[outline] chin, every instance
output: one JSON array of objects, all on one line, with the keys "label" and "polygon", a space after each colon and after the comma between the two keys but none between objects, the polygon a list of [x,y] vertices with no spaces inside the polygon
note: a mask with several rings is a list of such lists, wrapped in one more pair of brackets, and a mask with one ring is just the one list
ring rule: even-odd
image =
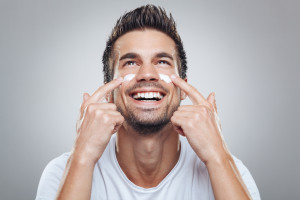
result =
[{"label": "chin", "polygon": [[124,116],[125,119],[128,125],[133,128],[136,132],[142,135],[151,135],[157,133],[161,130],[170,122],[170,117],[166,115],[168,114],[166,112],[158,114],[146,112],[147,113],[137,115],[134,112],[130,112],[126,117]]},{"label": "chin", "polygon": [[166,106],[165,107],[160,109],[154,108],[144,108],[142,109],[129,105],[124,109],[120,106],[116,104],[117,106],[117,110],[121,113],[128,125],[134,129],[138,134],[148,136],[146,135],[151,135],[159,133],[170,121],[171,118],[174,112],[178,109],[179,105],[179,104],[171,106],[170,107]]},{"label": "chin", "polygon": [[170,121],[170,120],[159,121],[155,122],[141,122],[133,121],[129,120],[128,122],[127,120],[128,125],[134,129],[138,134],[147,136],[148,135],[152,135],[160,132]]}]

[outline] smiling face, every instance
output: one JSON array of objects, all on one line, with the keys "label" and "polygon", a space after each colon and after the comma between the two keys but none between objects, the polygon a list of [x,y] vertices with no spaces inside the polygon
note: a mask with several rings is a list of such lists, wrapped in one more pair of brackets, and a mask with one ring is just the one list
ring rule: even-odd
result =
[{"label": "smiling face", "polygon": [[174,111],[176,111],[180,103],[180,91],[170,82],[166,81],[166,76],[173,74],[178,74],[177,59],[175,45],[174,41],[167,35],[159,31],[152,29],[146,29],[144,30],[136,30],[128,32],[119,38],[114,45],[114,78],[120,77],[125,77],[126,81],[124,81],[120,87],[114,91],[113,96],[114,102],[121,113],[124,117],[127,124],[132,127],[138,132],[142,134],[147,134],[154,133],[160,130],[169,122]]}]

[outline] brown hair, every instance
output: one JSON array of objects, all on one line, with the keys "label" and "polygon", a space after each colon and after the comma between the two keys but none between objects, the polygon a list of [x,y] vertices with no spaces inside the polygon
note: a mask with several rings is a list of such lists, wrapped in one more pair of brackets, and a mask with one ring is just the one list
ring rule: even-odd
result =
[{"label": "brown hair", "polygon": [[138,29],[143,30],[146,28],[152,28],[160,31],[166,34],[172,38],[176,45],[179,62],[179,74],[181,78],[186,78],[186,73],[187,67],[186,54],[180,37],[178,33],[176,28],[176,24],[171,14],[168,18],[168,16],[163,8],[152,5],[145,5],[126,13],[118,19],[106,44],[106,47],[102,57],[104,77],[104,83],[111,81],[113,77],[113,67],[109,67],[112,63],[113,57],[113,48],[114,44],[119,37],[130,31]]}]

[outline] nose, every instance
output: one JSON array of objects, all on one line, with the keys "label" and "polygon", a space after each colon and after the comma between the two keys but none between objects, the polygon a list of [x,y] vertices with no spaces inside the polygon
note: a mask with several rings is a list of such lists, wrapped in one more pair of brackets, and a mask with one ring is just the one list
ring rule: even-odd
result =
[{"label": "nose", "polygon": [[140,67],[138,72],[136,76],[137,82],[146,81],[158,81],[159,79],[159,75],[157,71],[157,70],[153,64],[145,64]]}]

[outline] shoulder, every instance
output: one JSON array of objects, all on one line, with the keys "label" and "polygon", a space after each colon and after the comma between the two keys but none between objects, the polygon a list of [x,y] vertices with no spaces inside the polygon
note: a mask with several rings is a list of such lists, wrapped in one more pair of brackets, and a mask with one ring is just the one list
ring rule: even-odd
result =
[{"label": "shoulder", "polygon": [[65,153],[58,157],[50,161],[45,168],[42,174],[38,187],[37,193],[36,200],[41,199],[54,199],[56,195],[63,173],[68,159],[70,155],[69,151],[68,153]]},{"label": "shoulder", "polygon": [[66,152],[68,153],[65,153],[56,158],[55,158],[49,162],[43,172],[42,176],[49,174],[49,173],[54,175],[58,175],[62,174],[65,168],[65,167],[70,155],[70,152]]}]

